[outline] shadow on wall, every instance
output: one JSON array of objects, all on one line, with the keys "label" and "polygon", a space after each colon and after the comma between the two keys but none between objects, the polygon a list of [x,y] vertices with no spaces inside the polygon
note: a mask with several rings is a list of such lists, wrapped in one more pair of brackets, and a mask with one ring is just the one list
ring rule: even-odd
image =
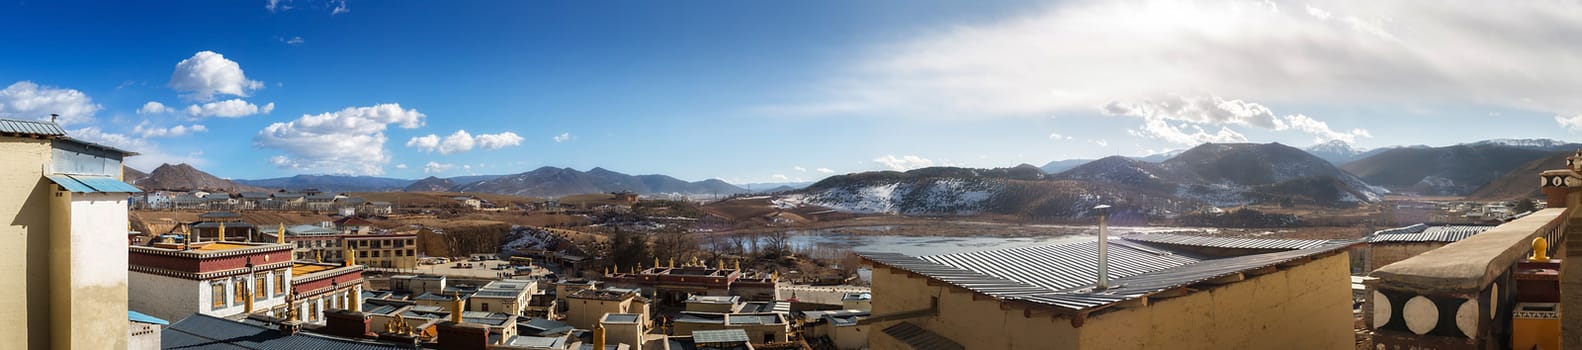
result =
[{"label": "shadow on wall", "polygon": [[51,312],[49,288],[50,280],[49,252],[50,248],[49,215],[49,207],[50,185],[44,177],[37,175],[37,180],[25,201],[19,205],[21,209],[9,225],[24,227],[26,232],[25,252],[26,256],[25,286],[22,290],[26,293],[27,315],[26,325],[30,348],[46,348],[49,343],[50,335],[49,316]]}]

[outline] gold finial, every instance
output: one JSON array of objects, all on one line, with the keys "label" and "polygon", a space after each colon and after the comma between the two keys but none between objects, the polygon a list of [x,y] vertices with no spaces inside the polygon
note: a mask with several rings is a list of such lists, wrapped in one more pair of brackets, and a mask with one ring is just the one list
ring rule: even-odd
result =
[{"label": "gold finial", "polygon": [[1548,262],[1550,259],[1547,254],[1548,247],[1549,245],[1547,241],[1544,237],[1535,237],[1531,244],[1532,252],[1531,260],[1535,262]]},{"label": "gold finial", "polygon": [[657,267],[661,266],[659,264],[659,259],[656,255],[656,257],[654,257],[654,262],[653,267],[657,268]]},{"label": "gold finial", "polygon": [[1582,149],[1580,149],[1572,156],[1567,158],[1567,168],[1575,172],[1582,172]]},{"label": "gold finial", "polygon": [[459,296],[459,292],[453,292],[452,309],[452,315],[451,320],[455,323],[459,324],[464,322],[462,317],[463,307],[463,303]]},{"label": "gold finial", "polygon": [[671,268],[675,268],[675,266],[674,257],[671,257],[668,262],[668,267]]},{"label": "gold finial", "polygon": [[349,241],[346,248],[344,260],[344,266],[348,266],[347,267],[355,265],[355,249],[350,246]]},{"label": "gold finial", "polygon": [[224,222],[220,222],[218,226],[218,236],[217,241],[221,242],[226,241],[225,232],[226,231]]},{"label": "gold finial", "polygon": [[322,250],[316,250],[314,251],[315,255],[315,262],[321,263],[323,262],[322,257]]},{"label": "gold finial", "polygon": [[604,270],[604,276],[609,276],[611,275],[611,271],[610,267],[606,266]]},{"label": "gold finial", "polygon": [[285,242],[284,238],[286,233],[285,227],[283,223],[280,223],[277,228],[277,235],[276,244],[284,244]]},{"label": "gold finial", "polygon": [[734,260],[734,269],[739,271],[740,270],[741,270],[740,260]]}]

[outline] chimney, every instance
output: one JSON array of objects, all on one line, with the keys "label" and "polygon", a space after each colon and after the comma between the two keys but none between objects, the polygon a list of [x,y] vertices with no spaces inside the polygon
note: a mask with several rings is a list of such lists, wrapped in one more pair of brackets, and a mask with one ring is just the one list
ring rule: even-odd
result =
[{"label": "chimney", "polygon": [[56,123],[58,118],[59,114],[52,114],[54,113],[50,114],[50,122],[52,123]]},{"label": "chimney", "polygon": [[360,312],[338,309],[324,311],[325,321],[325,326],[322,331],[331,335],[348,338],[373,338],[378,336],[370,331],[370,317]]},{"label": "chimney", "polygon": [[1095,291],[1109,289],[1108,272],[1108,261],[1107,242],[1108,238],[1107,217],[1110,206],[1101,204],[1092,208],[1099,212],[1099,230],[1097,246],[1097,254],[1098,258],[1097,265],[1097,280],[1095,286]]},{"label": "chimney", "polygon": [[490,332],[488,327],[476,324],[465,324],[448,321],[444,321],[436,325],[438,341],[437,349],[444,350],[487,350],[489,346],[488,336]]}]

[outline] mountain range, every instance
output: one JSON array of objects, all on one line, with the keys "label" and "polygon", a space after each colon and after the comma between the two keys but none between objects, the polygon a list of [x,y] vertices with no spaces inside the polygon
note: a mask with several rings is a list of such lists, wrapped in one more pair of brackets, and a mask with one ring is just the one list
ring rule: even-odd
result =
[{"label": "mountain range", "polygon": [[708,194],[727,195],[748,191],[720,180],[713,179],[695,182],[689,182],[663,175],[628,175],[597,167],[586,172],[568,168],[543,167],[532,171],[510,175],[463,176],[448,178],[430,177],[418,180],[411,180],[363,176],[316,175],[299,175],[291,177],[251,180],[225,180],[201,171],[187,164],[165,164],[146,174],[131,168],[125,170],[127,181],[148,190],[184,190],[197,189],[232,192],[243,191],[269,191],[281,189],[298,190],[311,188],[326,192],[373,192],[396,191],[429,192],[476,192],[532,196],[559,196],[575,194],[629,191],[641,194]]}]

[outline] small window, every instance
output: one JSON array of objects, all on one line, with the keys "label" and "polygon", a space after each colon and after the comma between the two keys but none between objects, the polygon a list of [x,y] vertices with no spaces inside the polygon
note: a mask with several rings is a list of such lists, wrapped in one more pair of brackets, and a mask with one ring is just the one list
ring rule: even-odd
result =
[{"label": "small window", "polygon": [[285,290],[285,276],[284,272],[280,272],[275,274],[275,288],[274,288],[276,296],[280,296],[284,294]]},{"label": "small window", "polygon": [[487,303],[482,303],[481,306],[481,311],[486,312],[490,311],[489,310],[489,304]]},{"label": "small window", "polygon": [[233,294],[233,303],[238,304],[244,303],[247,292],[246,288],[247,284],[247,280],[236,280],[232,283],[234,287]]},{"label": "small window", "polygon": [[225,284],[220,281],[211,281],[211,293],[212,307],[215,309],[220,309],[226,307],[226,295]]},{"label": "small window", "polygon": [[254,287],[255,294],[255,298],[263,299],[267,298],[267,294],[268,290],[267,285],[267,281],[268,281],[266,277],[256,278],[255,289]]}]

